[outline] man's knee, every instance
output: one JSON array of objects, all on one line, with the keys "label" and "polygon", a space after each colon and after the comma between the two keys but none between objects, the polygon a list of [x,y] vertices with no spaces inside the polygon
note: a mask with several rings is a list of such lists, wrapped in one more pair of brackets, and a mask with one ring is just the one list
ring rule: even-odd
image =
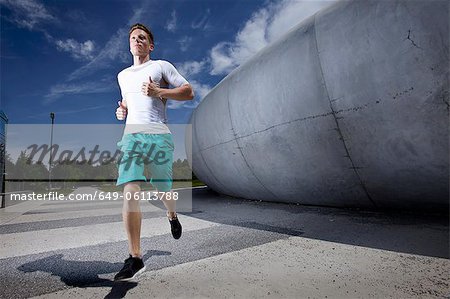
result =
[{"label": "man's knee", "polygon": [[123,197],[123,212],[140,212],[139,204],[140,202],[140,183],[138,182],[130,182],[125,184],[124,188]]},{"label": "man's knee", "polygon": [[138,181],[133,181],[124,184],[124,193],[127,192],[136,192],[140,191],[140,182]]}]

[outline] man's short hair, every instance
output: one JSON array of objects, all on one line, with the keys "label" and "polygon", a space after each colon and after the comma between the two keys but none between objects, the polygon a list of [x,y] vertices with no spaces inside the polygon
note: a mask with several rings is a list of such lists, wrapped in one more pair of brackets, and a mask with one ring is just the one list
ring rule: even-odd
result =
[{"label": "man's short hair", "polygon": [[140,29],[146,32],[147,33],[149,38],[152,43],[154,43],[154,38],[152,33],[149,28],[148,29],[145,25],[138,23],[135,24],[130,27],[129,33],[129,37],[133,31],[137,29]]}]

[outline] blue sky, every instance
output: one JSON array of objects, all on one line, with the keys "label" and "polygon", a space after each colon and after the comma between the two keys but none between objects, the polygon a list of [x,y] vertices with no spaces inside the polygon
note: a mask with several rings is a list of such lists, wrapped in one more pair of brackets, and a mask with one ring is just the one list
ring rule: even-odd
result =
[{"label": "blue sky", "polygon": [[207,93],[229,73],[262,48],[275,40],[308,16],[333,3],[321,1],[217,0],[140,1],[46,0],[0,0],[1,14],[1,89],[0,108],[8,115],[10,124],[44,124],[50,122],[49,112],[56,112],[56,124],[118,124],[114,114],[120,95],[116,77],[119,71],[131,65],[132,59],[128,46],[128,29],[131,24],[138,22],[148,25],[154,33],[156,45],[151,59],[164,59],[172,62],[194,87],[196,95],[194,101],[186,102],[169,101],[168,110],[169,123],[187,123],[193,110]]}]

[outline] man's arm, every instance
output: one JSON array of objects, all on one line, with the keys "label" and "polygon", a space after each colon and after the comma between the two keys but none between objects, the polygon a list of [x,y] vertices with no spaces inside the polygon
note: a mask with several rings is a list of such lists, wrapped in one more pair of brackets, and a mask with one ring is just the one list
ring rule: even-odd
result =
[{"label": "man's arm", "polygon": [[162,60],[157,62],[161,66],[163,79],[164,81],[173,86],[179,86],[171,89],[160,88],[159,84],[154,83],[150,76],[148,82],[143,82],[142,89],[142,94],[152,97],[158,97],[162,99],[172,99],[181,101],[188,100],[192,100],[194,96],[193,88],[183,76],[181,76],[174,66],[170,63]]},{"label": "man's arm", "polygon": [[179,87],[170,89],[158,88],[157,95],[158,97],[163,98],[168,98],[170,99],[182,101],[187,100],[192,100],[194,97],[194,93],[192,88],[190,84],[185,84]]},{"label": "man's arm", "polygon": [[181,101],[188,100],[192,100],[194,97],[194,93],[192,88],[190,84],[184,84],[178,87],[169,89],[161,88],[150,79],[149,82],[144,82],[141,90],[143,94],[152,97],[156,97],[177,100]]},{"label": "man's arm", "polygon": [[183,101],[184,100],[192,100],[194,97],[194,92],[192,87],[189,83],[176,69],[170,62],[163,60],[159,60],[158,63],[161,67],[162,71],[163,80],[176,88],[170,89],[162,89],[158,91],[158,97]]}]

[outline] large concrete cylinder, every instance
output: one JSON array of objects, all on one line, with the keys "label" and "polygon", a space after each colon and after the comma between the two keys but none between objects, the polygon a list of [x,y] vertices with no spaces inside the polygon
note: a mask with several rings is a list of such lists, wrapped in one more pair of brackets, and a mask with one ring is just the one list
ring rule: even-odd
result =
[{"label": "large concrete cylinder", "polygon": [[192,136],[188,136],[188,143],[192,142],[192,166],[195,174],[217,192],[244,198],[327,206],[434,210],[448,208],[449,194],[449,1],[343,1],[318,13],[304,21],[279,40],[261,51],[222,80],[203,100],[191,116]]}]

